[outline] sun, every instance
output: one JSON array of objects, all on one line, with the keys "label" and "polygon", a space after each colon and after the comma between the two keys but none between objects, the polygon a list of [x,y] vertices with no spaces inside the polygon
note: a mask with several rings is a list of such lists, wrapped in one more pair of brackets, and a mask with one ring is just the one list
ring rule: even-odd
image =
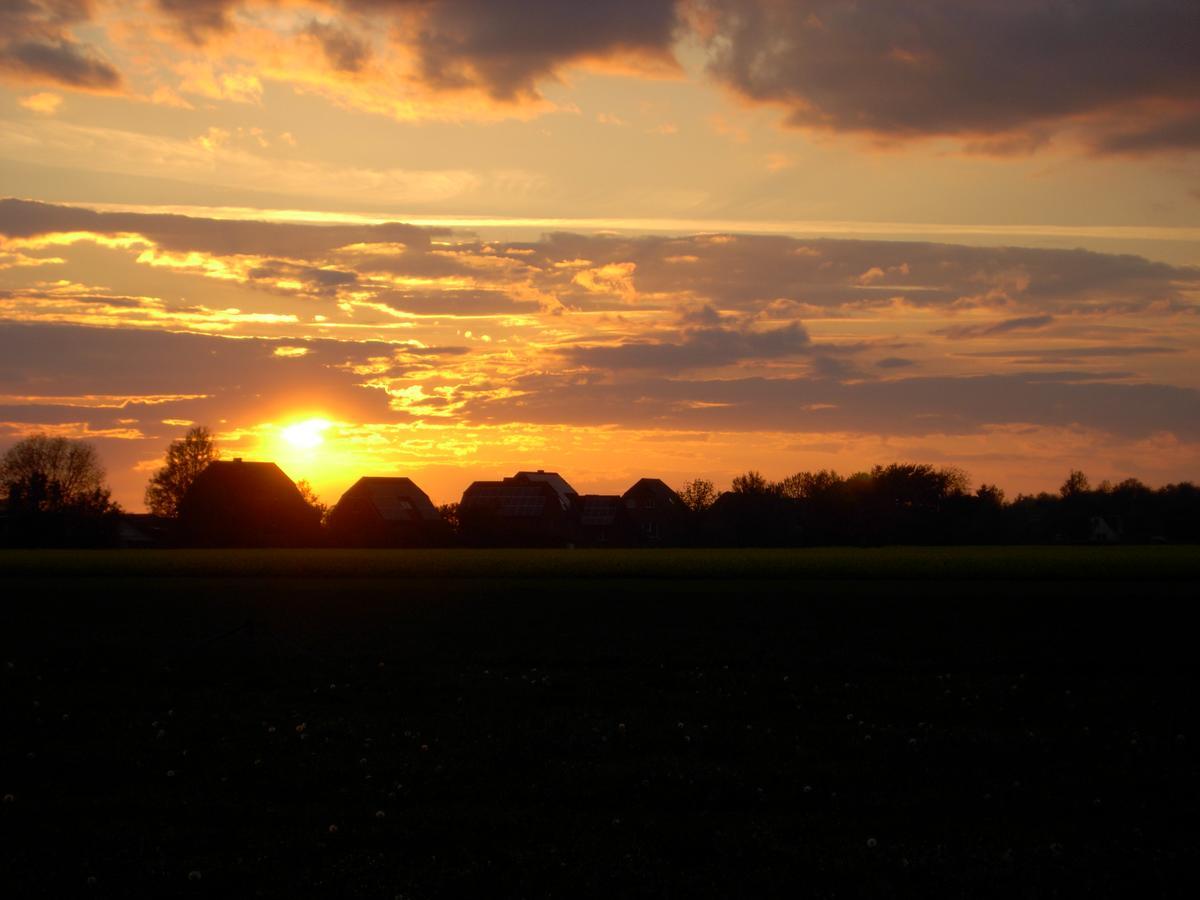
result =
[{"label": "sun", "polygon": [[332,423],[326,419],[318,418],[312,418],[292,425],[282,430],[281,437],[290,445],[299,449],[312,449],[324,443],[323,432],[330,428]]}]

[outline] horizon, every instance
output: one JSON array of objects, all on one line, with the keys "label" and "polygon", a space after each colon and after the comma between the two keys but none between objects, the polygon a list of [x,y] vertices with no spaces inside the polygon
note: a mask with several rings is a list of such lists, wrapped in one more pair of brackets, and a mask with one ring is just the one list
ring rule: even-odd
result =
[{"label": "horizon", "polygon": [[390,5],[360,0],[221,0],[211,3],[34,0],[0,13],[0,453],[35,432],[88,440],[98,447],[117,501],[134,512],[169,443],[196,422],[210,426],[225,455],[274,461],[331,503],[361,475],[406,474],[442,504],[470,481],[564,460],[587,491],[611,492],[649,472],[672,485],[697,477],[724,484],[751,467],[776,480],[799,470],[861,471],[903,459],[959,468],[1014,495],[1053,491],[1072,468],[1114,483],[1129,476],[1154,485],[1200,480],[1200,66],[1200,15],[1168,0],[1119,0],[1099,10],[1038,4],[932,2],[918,11],[824,0],[782,5],[753,0],[612,0],[587,6],[534,3],[514,12],[473,0]]}]

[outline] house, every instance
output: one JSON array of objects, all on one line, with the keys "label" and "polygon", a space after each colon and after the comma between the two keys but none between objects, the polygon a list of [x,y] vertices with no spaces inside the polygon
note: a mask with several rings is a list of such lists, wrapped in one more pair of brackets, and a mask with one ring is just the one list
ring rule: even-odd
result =
[{"label": "house", "polygon": [[116,544],[123,548],[138,548],[143,549],[168,546],[172,541],[175,523],[170,518],[149,514],[121,513],[118,519],[116,533]]},{"label": "house", "polygon": [[312,546],[321,543],[320,513],[306,503],[296,486],[276,464],[268,462],[248,462],[236,458],[230,461],[213,461],[195,479],[181,500],[179,508],[178,537],[182,543],[193,546],[232,547],[273,547]]},{"label": "house", "polygon": [[548,484],[553,487],[563,508],[568,510],[579,495],[569,483],[556,472],[547,472],[540,469],[535,471],[523,471],[503,480],[510,483],[539,482]]},{"label": "house", "polygon": [[522,472],[499,481],[476,481],[464,493],[458,510],[460,535],[465,543],[476,546],[565,546],[573,543],[577,495],[559,475],[540,471],[531,473]]},{"label": "house", "polygon": [[798,518],[798,505],[790,499],[771,492],[745,492],[729,491],[721,494],[707,511],[703,521],[701,541],[709,546],[756,547],[787,546],[800,543],[802,535]]},{"label": "house", "polygon": [[331,540],[341,546],[372,547],[432,546],[449,544],[450,535],[448,527],[426,493],[407,477],[363,477],[345,492],[329,514],[328,525]]},{"label": "house", "polygon": [[1098,515],[1094,515],[1089,518],[1088,539],[1091,543],[1117,543],[1120,539],[1118,529],[1114,529],[1104,517]]},{"label": "house", "polygon": [[622,497],[617,495],[590,495],[580,496],[577,505],[578,512],[577,535],[580,546],[601,547],[622,547],[635,546],[639,541],[639,531],[632,519]]},{"label": "house", "polygon": [[641,478],[621,496],[631,520],[639,532],[643,543],[650,545],[678,546],[688,540],[691,521],[690,511],[676,492],[658,478]]}]

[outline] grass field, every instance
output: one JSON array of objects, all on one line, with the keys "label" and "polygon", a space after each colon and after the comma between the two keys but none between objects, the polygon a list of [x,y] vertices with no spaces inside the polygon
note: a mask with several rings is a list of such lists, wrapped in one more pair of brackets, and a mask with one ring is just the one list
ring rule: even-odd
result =
[{"label": "grass field", "polygon": [[1175,579],[1200,577],[1200,546],[1056,547],[1024,547],[899,547],[877,548],[599,550],[288,550],[0,551],[0,572],[10,576],[242,577],[326,577],[527,578],[606,579],[610,578],[759,580],[772,579],[1051,579]]},{"label": "grass field", "polygon": [[1190,895],[1200,837],[1200,726],[1194,610],[1200,558],[1192,547],[639,552],[54,552],[0,554],[0,896],[656,897]]}]

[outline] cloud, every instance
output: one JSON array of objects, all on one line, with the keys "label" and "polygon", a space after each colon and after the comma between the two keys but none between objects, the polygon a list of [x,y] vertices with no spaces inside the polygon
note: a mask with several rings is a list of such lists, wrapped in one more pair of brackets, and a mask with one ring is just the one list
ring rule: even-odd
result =
[{"label": "cloud", "polygon": [[[674,0],[601,0],[584,4],[537,0],[522,4],[518,15],[508,6],[487,0],[438,0],[416,6],[418,21],[401,36],[416,55],[423,83],[436,89],[480,88],[501,102],[538,97],[537,82],[556,78],[559,69],[568,64],[608,59],[636,66],[664,68],[676,66],[671,51],[679,24]],[[375,0],[346,0],[350,8],[376,12],[382,5]]]},{"label": "cloud", "polygon": [[[381,342],[306,341],[307,354],[294,358],[278,357],[275,351],[295,343],[260,339],[230,339],[204,335],[0,322],[0,347],[4,350],[0,369],[0,394],[73,397],[99,394],[130,397],[176,395],[183,399],[157,402],[155,417],[164,419],[186,409],[185,419],[202,420],[257,418],[300,404],[329,405],[363,420],[375,419],[387,413],[386,395],[361,385],[362,378],[346,367],[376,357],[391,357],[395,346]],[[13,419],[15,411],[0,407],[0,418]]]},{"label": "cloud", "polygon": [[714,431],[787,431],[820,433],[843,432],[890,435],[976,434],[1005,425],[1080,427],[1133,439],[1167,432],[1187,441],[1200,440],[1200,390],[1157,384],[1133,384],[1092,380],[1079,372],[920,378],[844,383],[833,379],[800,377],[709,380],[649,379],[615,382],[587,381],[547,375],[532,375],[516,380],[514,397],[472,401],[463,412],[468,421],[562,423],[583,426],[619,425],[628,428],[696,429]]},{"label": "cloud", "polygon": [[232,12],[243,4],[242,0],[156,0],[156,4],[171,19],[182,34],[192,43],[201,44],[209,37],[229,30],[233,27]]},{"label": "cloud", "polygon": [[[781,105],[792,126],[866,134],[886,141],[953,135],[985,152],[1027,152],[1061,132],[1072,132],[1095,152],[1199,148],[1200,16],[1193,4],[1171,0],[1112,0],[1099,4],[1010,0],[932,0],[918,4],[845,2],[836,0],[779,3],[768,0],[699,0],[699,21],[711,52],[711,73],[749,101]],[[1140,123],[1134,132],[1123,131],[1129,122]]]},{"label": "cloud", "polygon": [[934,333],[957,339],[989,337],[1020,331],[1037,330],[1044,328],[1054,322],[1054,317],[1046,314],[1005,319],[997,322],[981,324],[959,325],[933,331]]},{"label": "cloud", "polygon": [[121,74],[93,47],[76,40],[71,31],[75,26],[90,21],[91,3],[87,0],[19,0],[0,5],[0,74],[19,81],[51,83],[79,89],[114,90],[121,85]]},{"label": "cloud", "polygon": [[346,28],[333,23],[314,21],[305,28],[305,33],[317,40],[330,64],[335,69],[342,72],[355,73],[361,71],[370,55],[370,48],[367,42]]},{"label": "cloud", "polygon": [[106,212],[14,199],[0,200],[0,236],[29,238],[57,233],[90,232],[105,234],[140,234],[166,250],[182,252],[196,251],[224,255],[258,255],[300,258],[324,253],[353,244],[401,244],[420,248],[429,246],[431,237],[440,231],[397,223],[374,225],[314,225],[234,219],[211,219],[178,215],[128,212]]},{"label": "cloud", "polygon": [[655,370],[676,371],[724,366],[738,361],[772,359],[806,354],[812,349],[809,334],[801,324],[792,324],[764,331],[709,326],[686,328],[678,341],[628,340],[613,346],[577,346],[561,348],[558,352],[574,365],[606,368],[619,371],[634,370]]},{"label": "cloud", "polygon": [[47,92],[41,92],[21,98],[18,102],[24,108],[43,115],[53,115],[59,108],[63,99],[61,95]]},{"label": "cloud", "polygon": [[1054,365],[1073,364],[1090,359],[1148,356],[1183,353],[1183,348],[1152,345],[1120,345],[1116,346],[1090,346],[1043,348],[1014,348],[1006,350],[972,352],[963,355],[977,358],[1012,359],[1028,363],[1049,364]]}]

